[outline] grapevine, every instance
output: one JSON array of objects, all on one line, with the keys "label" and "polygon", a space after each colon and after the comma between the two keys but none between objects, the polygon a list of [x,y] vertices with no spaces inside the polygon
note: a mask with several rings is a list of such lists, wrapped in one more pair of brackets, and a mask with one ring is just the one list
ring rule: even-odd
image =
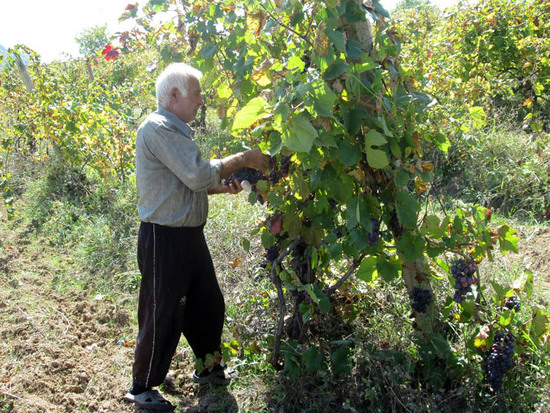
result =
[{"label": "grapevine", "polygon": [[[189,44],[189,58],[205,73],[204,86],[213,89],[211,99],[225,128],[246,147],[257,147],[272,155],[269,168],[264,174],[246,170],[238,172],[224,182],[229,185],[236,180],[250,184],[250,202],[267,203],[267,215],[254,233],[260,235],[264,253],[262,264],[276,288],[279,302],[279,318],[275,331],[270,362],[279,368],[279,352],[288,308],[285,303],[285,295],[294,294],[295,306],[304,303],[321,311],[329,310],[327,302],[343,284],[357,282],[352,275],[368,283],[378,280],[391,281],[402,278],[409,294],[415,324],[424,339],[434,332],[432,315],[441,326],[445,315],[436,308],[425,315],[435,302],[434,265],[444,253],[458,253],[465,244],[475,260],[492,259],[492,250],[515,251],[517,243],[513,229],[503,225],[497,229],[489,228],[490,211],[482,207],[458,208],[454,215],[422,214],[422,203],[428,196],[435,173],[434,161],[425,158],[433,150],[446,151],[449,144],[445,131],[427,122],[436,100],[416,87],[421,78],[402,69],[401,40],[395,31],[386,29],[385,19],[389,17],[378,2],[347,0],[329,3],[306,0],[299,2],[244,2],[236,9],[233,2],[213,2],[207,7],[183,7],[187,24],[205,29],[185,33],[176,41],[168,31],[159,30],[156,41],[169,43],[173,50],[181,52],[181,44]],[[473,324],[482,306],[464,302],[474,285],[482,298],[476,264],[469,258],[456,261],[452,266],[454,301],[460,304],[456,318]],[[288,337],[303,337],[312,313],[309,308],[293,317],[302,321],[296,335],[286,333]],[[308,291],[309,299],[296,295],[298,291]],[[511,295],[503,286],[500,298]],[[501,304],[516,307],[511,300]]]}]

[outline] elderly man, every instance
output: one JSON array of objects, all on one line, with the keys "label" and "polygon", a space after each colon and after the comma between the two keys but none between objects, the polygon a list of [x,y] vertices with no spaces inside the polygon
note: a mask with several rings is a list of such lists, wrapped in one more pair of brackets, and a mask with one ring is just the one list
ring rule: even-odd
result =
[{"label": "elderly man", "polygon": [[138,238],[138,263],[142,277],[139,295],[138,314],[139,330],[136,343],[132,385],[125,399],[142,407],[159,411],[171,411],[175,408],[153,388],[164,381],[181,335],[185,336],[203,370],[193,372],[193,380],[198,383],[227,384],[228,378],[221,363],[221,343],[225,306],[203,230],[208,215],[208,194],[241,192],[242,188],[238,180],[227,187],[221,181],[244,167],[265,171],[270,159],[258,149],[242,152],[222,159],[208,160],[202,158],[189,124],[204,103],[200,84],[201,72],[183,63],[174,63],[167,67],[156,82],[157,109],[139,127],[136,138],[136,177],[139,196],[138,209],[141,221]]}]

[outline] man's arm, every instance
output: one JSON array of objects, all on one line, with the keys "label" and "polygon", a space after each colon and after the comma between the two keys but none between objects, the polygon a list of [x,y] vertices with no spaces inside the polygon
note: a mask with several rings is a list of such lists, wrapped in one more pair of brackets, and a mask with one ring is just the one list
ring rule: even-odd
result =
[{"label": "man's arm", "polygon": [[252,149],[229,156],[221,160],[222,166],[219,178],[224,179],[229,177],[239,170],[246,167],[256,169],[265,172],[265,171],[269,165],[269,156],[262,153],[261,149]]}]

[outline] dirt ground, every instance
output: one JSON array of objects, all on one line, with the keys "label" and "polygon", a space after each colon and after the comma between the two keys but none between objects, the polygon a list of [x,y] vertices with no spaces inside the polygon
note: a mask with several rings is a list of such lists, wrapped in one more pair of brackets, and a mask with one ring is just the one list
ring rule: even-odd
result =
[{"label": "dirt ground", "polygon": [[[32,232],[22,228],[13,228],[11,223],[0,222],[0,412],[136,412],[136,407],[121,400],[130,385],[135,328],[132,315],[120,305],[126,297],[116,301],[82,291],[77,293],[61,290],[56,280],[71,276],[71,258],[56,256],[46,241],[38,239]],[[175,356],[172,376],[178,384],[173,391],[167,393],[167,398],[178,407],[177,412],[214,412],[217,398],[234,398],[228,390],[216,390],[195,385],[185,376],[193,370],[190,355],[186,353]],[[521,253],[507,256],[511,266],[518,264],[529,266],[539,281],[544,280],[545,291],[550,291],[550,228],[540,228],[535,231],[519,232]],[[239,410],[238,400],[234,399],[235,412]]]},{"label": "dirt ground", "polygon": [[[136,328],[130,313],[119,304],[129,298],[121,297],[115,300],[81,291],[62,291],[57,280],[62,277],[71,277],[71,258],[53,256],[54,252],[45,240],[38,239],[30,232],[17,228],[7,229],[9,224],[0,221],[0,412],[91,412],[118,413],[144,411],[122,400],[131,383],[131,369]],[[217,399],[224,398],[224,406],[232,396],[225,390],[196,385],[186,376],[194,370],[190,355],[183,353],[175,356],[170,378],[165,384],[165,396],[178,407],[177,412],[205,412],[215,410]]]},{"label": "dirt ground", "polygon": [[523,268],[529,268],[533,273],[535,290],[543,292],[546,296],[550,297],[550,228],[546,227],[536,227],[538,228],[520,229],[517,230],[519,239],[518,246],[519,250],[519,254],[508,254],[504,257],[498,257],[505,261],[507,265]]}]

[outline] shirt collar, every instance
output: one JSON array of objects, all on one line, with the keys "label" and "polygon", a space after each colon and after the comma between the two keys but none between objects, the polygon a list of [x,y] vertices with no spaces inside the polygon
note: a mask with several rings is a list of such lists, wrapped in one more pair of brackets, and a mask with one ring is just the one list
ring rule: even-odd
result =
[{"label": "shirt collar", "polygon": [[194,135],[194,130],[185,122],[181,120],[175,115],[166,109],[158,105],[157,109],[157,113],[167,118],[171,124],[172,124],[188,138],[193,139]]}]

